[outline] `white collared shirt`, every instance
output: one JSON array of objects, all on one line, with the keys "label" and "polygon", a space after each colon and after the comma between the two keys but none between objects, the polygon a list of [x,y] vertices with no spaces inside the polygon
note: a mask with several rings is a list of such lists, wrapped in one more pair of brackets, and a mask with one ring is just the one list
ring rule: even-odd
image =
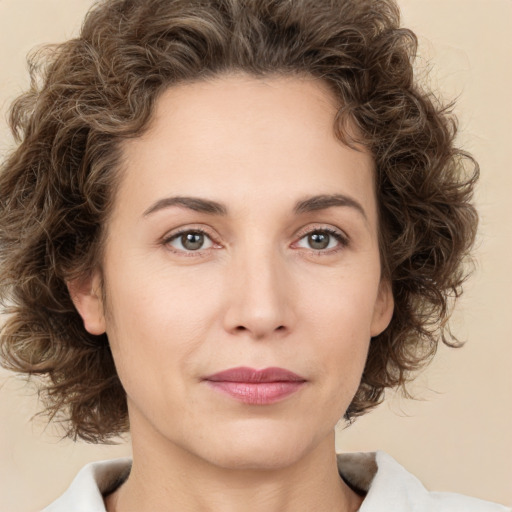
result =
[{"label": "white collared shirt", "polygon": [[[408,472],[388,454],[379,451],[372,453],[352,453],[338,455],[338,467],[341,475],[349,484],[367,493],[359,512],[512,512],[508,507],[454,493],[428,492],[417,478]],[[131,467],[131,458],[122,458],[113,460],[90,463],[81,470],[63,495],[41,512],[106,512],[103,495],[113,490],[127,478]]]}]

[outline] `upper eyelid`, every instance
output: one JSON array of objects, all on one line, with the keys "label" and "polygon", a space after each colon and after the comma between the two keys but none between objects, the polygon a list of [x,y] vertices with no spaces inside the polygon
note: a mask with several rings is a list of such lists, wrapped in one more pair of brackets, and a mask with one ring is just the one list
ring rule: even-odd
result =
[{"label": "upper eyelid", "polygon": [[161,241],[167,242],[176,238],[185,233],[196,232],[203,234],[209,237],[213,241],[215,241],[215,236],[207,229],[203,227],[193,227],[185,226],[181,228],[176,228],[169,231],[161,237]]},{"label": "upper eyelid", "polygon": [[300,229],[297,235],[300,239],[309,234],[315,232],[319,232],[324,231],[337,234],[341,237],[348,241],[349,237],[345,231],[341,229],[331,225],[322,225],[320,224],[313,227]]},{"label": "upper eyelid", "polygon": [[[331,231],[326,231],[331,238],[337,242],[338,247],[345,247],[349,245],[349,240],[343,235],[337,232]],[[317,252],[328,252],[335,248],[317,249],[310,248],[308,249]],[[297,241],[291,245],[298,245],[303,240],[309,236],[309,234],[306,234],[298,239]]]},{"label": "upper eyelid", "polygon": [[187,228],[179,229],[172,231],[162,237],[159,244],[166,247],[168,251],[178,254],[182,256],[192,257],[196,256],[197,257],[203,256],[213,247],[208,247],[204,249],[190,250],[184,250],[172,246],[171,242],[179,238],[186,233],[200,233],[208,238],[211,242],[213,246],[217,245],[216,249],[218,249],[219,244],[213,236],[208,232],[202,228]]},{"label": "upper eyelid", "polygon": [[[213,237],[210,232],[210,229],[200,226],[197,227],[192,225],[193,226],[184,226],[181,228],[176,228],[166,233],[162,238],[166,238],[176,236],[183,233],[192,232],[200,232],[208,235]],[[344,231],[334,226],[328,225],[324,225],[320,224],[313,227],[308,227],[299,229],[296,236],[303,236],[309,233],[317,231],[329,231],[338,233],[341,235],[348,237]]]}]

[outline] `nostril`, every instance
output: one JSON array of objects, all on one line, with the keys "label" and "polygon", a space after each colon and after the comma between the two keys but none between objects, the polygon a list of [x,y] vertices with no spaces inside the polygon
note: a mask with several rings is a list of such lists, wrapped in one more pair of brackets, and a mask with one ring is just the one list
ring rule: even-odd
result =
[{"label": "nostril", "polygon": [[[240,332],[248,331],[249,329],[246,327],[242,325],[240,325],[235,328],[235,331]],[[276,327],[275,331],[281,331],[286,330],[286,327],[283,325],[278,325],[280,326]]]}]

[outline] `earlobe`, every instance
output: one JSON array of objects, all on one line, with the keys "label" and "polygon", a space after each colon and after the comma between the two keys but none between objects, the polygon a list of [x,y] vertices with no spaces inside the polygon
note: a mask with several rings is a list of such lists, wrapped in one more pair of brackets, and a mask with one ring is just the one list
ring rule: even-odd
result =
[{"label": "earlobe", "polygon": [[100,271],[96,270],[89,278],[72,280],[66,283],[72,300],[76,309],[82,318],[85,328],[90,334],[97,335],[104,334],[106,329],[102,293],[102,283]]},{"label": "earlobe", "polygon": [[382,279],[379,285],[379,289],[377,298],[375,304],[371,327],[371,337],[374,337],[382,333],[388,326],[392,319],[394,308],[394,302],[391,282],[387,279]]}]

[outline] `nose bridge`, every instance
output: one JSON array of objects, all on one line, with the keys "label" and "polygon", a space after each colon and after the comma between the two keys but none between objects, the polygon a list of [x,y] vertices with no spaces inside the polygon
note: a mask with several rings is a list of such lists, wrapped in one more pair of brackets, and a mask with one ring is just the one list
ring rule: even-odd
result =
[{"label": "nose bridge", "polygon": [[267,240],[258,244],[248,242],[238,249],[233,257],[231,269],[228,278],[230,282],[229,304],[226,316],[226,328],[233,332],[245,332],[256,338],[263,338],[277,331],[289,330],[292,322],[291,302],[292,298],[292,284],[287,271],[284,257],[277,246]]}]

